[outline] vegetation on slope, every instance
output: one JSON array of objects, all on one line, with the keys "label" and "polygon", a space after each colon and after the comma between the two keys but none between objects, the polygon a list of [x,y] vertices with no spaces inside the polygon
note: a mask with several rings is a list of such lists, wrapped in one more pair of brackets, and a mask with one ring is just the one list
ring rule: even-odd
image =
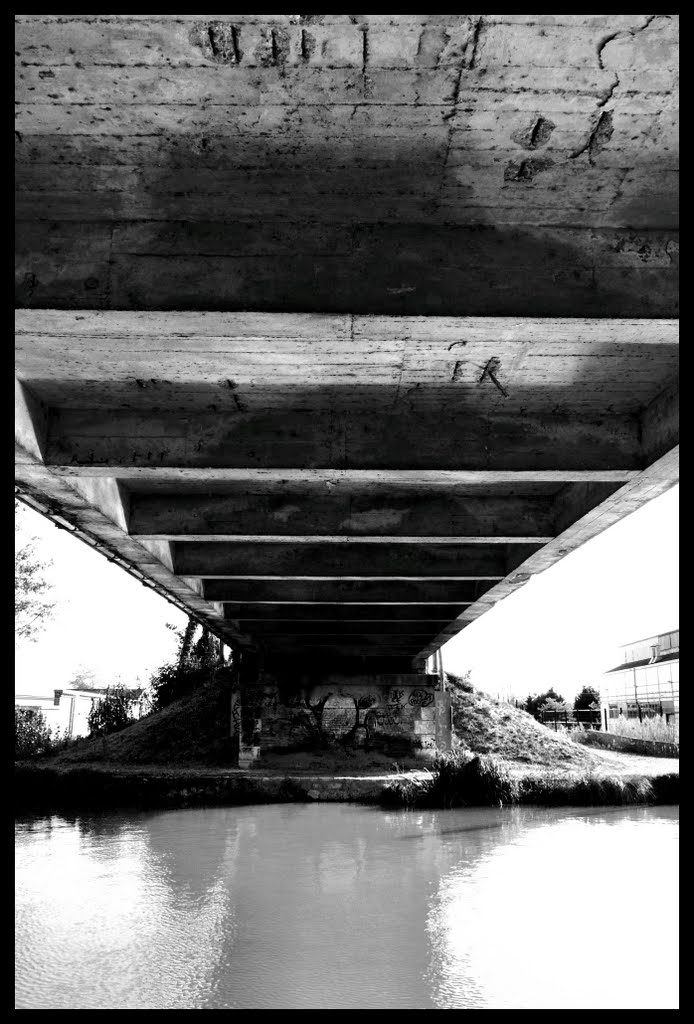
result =
[{"label": "vegetation on slope", "polygon": [[585,769],[597,762],[595,756],[560,733],[556,733],[540,723],[525,711],[474,690],[466,677],[458,677],[448,674],[447,679],[452,702],[453,724],[458,746],[476,754],[488,754],[522,766],[536,765],[548,768]]},{"label": "vegetation on slope", "polygon": [[126,764],[194,764],[229,765],[233,764],[232,743],[229,735],[230,723],[230,685],[219,672],[215,681],[209,682],[193,693],[137,721],[118,732],[83,740],[56,757],[56,764],[103,761]]}]

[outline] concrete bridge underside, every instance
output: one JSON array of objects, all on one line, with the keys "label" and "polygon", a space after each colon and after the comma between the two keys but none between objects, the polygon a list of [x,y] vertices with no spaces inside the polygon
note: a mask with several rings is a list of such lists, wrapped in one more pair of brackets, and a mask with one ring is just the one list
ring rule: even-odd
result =
[{"label": "concrete bridge underside", "polygon": [[658,15],[216,16],[19,16],[17,20],[17,483],[20,493],[167,594],[227,642],[276,664],[299,661],[392,674],[420,669],[446,640],[544,569],[678,480],[676,18]]}]

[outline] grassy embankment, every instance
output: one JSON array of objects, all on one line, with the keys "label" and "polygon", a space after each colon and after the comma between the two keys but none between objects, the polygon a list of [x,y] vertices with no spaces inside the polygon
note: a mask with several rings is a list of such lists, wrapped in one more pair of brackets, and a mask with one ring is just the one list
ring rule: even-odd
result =
[{"label": "grassy embankment", "polygon": [[81,739],[49,761],[57,766],[91,763],[106,763],[139,766],[151,764],[179,766],[185,765],[214,766],[230,765],[233,757],[232,741],[229,735],[230,711],[230,692],[227,685],[209,684],[201,687],[193,693],[133,723],[122,730],[105,736]]}]

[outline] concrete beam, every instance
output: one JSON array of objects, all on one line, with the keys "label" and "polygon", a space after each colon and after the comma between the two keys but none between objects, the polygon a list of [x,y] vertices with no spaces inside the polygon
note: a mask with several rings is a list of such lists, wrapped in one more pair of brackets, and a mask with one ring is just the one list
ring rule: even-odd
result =
[{"label": "concrete beam", "polygon": [[[411,485],[480,488],[480,493],[486,494],[486,489],[503,485],[522,490],[538,486],[556,491],[565,483],[582,483],[599,482],[620,484],[636,477],[641,470],[618,470],[607,468],[588,470],[561,469],[555,470],[445,470],[368,469],[266,468],[251,467],[192,469],[159,469],[151,465],[119,467],[117,478],[137,493],[170,492],[174,489],[196,493],[225,490],[238,484],[269,486],[273,484],[282,489],[288,484],[320,485],[328,488],[341,485],[359,487],[377,485],[398,488]],[[51,467],[55,474],[69,477],[84,476],[95,478],[110,475],[107,467],[95,466],[89,469],[77,467],[71,470],[65,467]]]},{"label": "concrete beam", "polygon": [[422,623],[439,622],[444,626],[462,611],[460,604],[412,604],[408,605],[366,604],[359,605],[275,604],[225,603],[223,607],[226,617],[237,622],[244,621],[244,628],[251,632],[258,626],[277,622],[305,624],[322,622],[336,624],[384,622],[393,623],[400,622],[409,626]]},{"label": "concrete beam", "polygon": [[450,620],[405,622],[376,620],[346,621],[293,621],[279,618],[273,621],[240,620],[239,624],[242,630],[259,640],[272,639],[279,636],[286,637],[329,637],[340,636],[344,637],[359,636],[417,637],[423,640],[429,640],[448,624]]},{"label": "concrete beam", "polygon": [[312,642],[308,643],[286,640],[275,644],[265,644],[264,649],[268,655],[282,655],[288,657],[297,657],[305,666],[307,657],[312,662],[319,658],[334,663],[333,659],[340,657],[363,659],[362,664],[365,668],[371,658],[404,657],[410,659],[410,665],[416,655],[416,646],[407,646],[399,644],[379,645],[370,644],[364,641],[357,644],[335,642],[323,644]]},{"label": "concrete beam", "polygon": [[611,418],[593,422],[561,416],[492,415],[465,417],[455,410],[413,419],[405,408],[400,415],[379,414],[376,408],[350,417],[298,412],[244,413],[222,418],[206,413],[185,416],[165,412],[140,415],[124,410],[60,410],[51,416],[46,455],[46,464],[66,472],[92,474],[97,467],[109,467],[109,475],[119,475],[134,465],[161,469],[258,468],[290,468],[305,465],[327,469],[556,470],[640,470],[642,458],[637,426],[632,418]]},{"label": "concrete beam", "polygon": [[679,440],[679,382],[674,382],[654,399],[641,414],[640,421],[643,448],[646,457],[649,461],[660,457],[672,448]]},{"label": "concrete beam", "polygon": [[[256,543],[176,542],[173,546],[174,569],[177,574],[212,579],[237,578],[295,579],[386,578],[420,579],[495,580],[503,578],[507,571],[506,550],[498,546],[434,544],[409,544],[372,545],[356,540],[348,544],[308,543],[299,545],[261,542]],[[526,556],[537,548],[532,545],[516,545]]]},{"label": "concrete beam", "polygon": [[309,634],[293,633],[260,633],[257,638],[264,645],[275,647],[286,645],[328,646],[345,645],[370,648],[377,647],[399,648],[416,652],[432,637],[433,632],[420,632],[416,634],[405,632],[390,633],[355,632],[320,632]]},{"label": "concrete beam", "polygon": [[15,455],[18,462],[30,465],[43,462],[48,426],[48,420],[47,411],[44,406],[24,383],[15,378]]},{"label": "concrete beam", "polygon": [[244,541],[292,538],[292,544],[319,538],[337,543],[359,537],[362,541],[389,542],[395,538],[412,542],[431,542],[439,538],[482,543],[544,542],[553,536],[551,498],[499,497],[462,494],[460,488],[443,489],[440,485],[427,492],[424,486],[396,491],[396,482],[389,488],[333,489],[327,494],[325,484],[282,489],[282,493],[237,486],[222,494],[191,495],[179,494],[134,494],[131,501],[130,533],[135,536],[177,540],[194,537],[214,541]]},{"label": "concrete beam", "polygon": [[553,503],[553,525],[555,537],[561,534],[595,507],[600,505],[614,494],[619,488],[620,484],[603,482],[572,482],[564,485],[557,494]]},{"label": "concrete beam", "polygon": [[385,606],[409,604],[420,606],[424,604],[454,604],[460,606],[476,600],[492,585],[483,581],[464,581],[432,580],[424,582],[407,580],[282,580],[269,581],[254,579],[205,579],[203,585],[203,593],[206,600],[235,603],[298,604],[302,606],[327,605],[338,607],[345,605],[363,606],[382,602]]}]

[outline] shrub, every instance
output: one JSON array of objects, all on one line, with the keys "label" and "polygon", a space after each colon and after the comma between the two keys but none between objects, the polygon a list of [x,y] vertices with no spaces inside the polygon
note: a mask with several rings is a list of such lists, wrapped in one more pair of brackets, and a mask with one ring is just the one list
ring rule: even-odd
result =
[{"label": "shrub", "polygon": [[15,707],[15,759],[27,758],[50,752],[51,748],[51,731],[41,710]]},{"label": "shrub", "polygon": [[450,673],[446,673],[446,678],[449,689],[454,690],[452,691],[458,690],[469,693],[473,692],[474,688],[470,680],[471,672],[467,672],[464,676],[457,676]]},{"label": "shrub", "polygon": [[153,695],[153,710],[160,710],[180,699],[189,695],[216,677],[224,669],[219,669],[215,671],[215,667],[197,662],[190,661],[182,665],[169,664],[163,666],[149,679]]},{"label": "shrub", "polygon": [[15,759],[20,760],[29,758],[54,755],[81,742],[79,738],[73,738],[68,735],[67,730],[61,733],[60,729],[51,729],[47,722],[44,713],[39,709],[15,708]]},{"label": "shrub", "polygon": [[88,723],[91,735],[105,735],[123,728],[134,720],[133,707],[139,697],[120,685],[113,688],[107,688],[105,695],[93,703],[88,715]]},{"label": "shrub", "polygon": [[520,803],[553,806],[571,805],[576,806],[594,806],[639,804],[656,802],[658,795],[654,786],[656,780],[640,777],[599,776],[589,772],[577,777],[555,774],[521,779],[519,798]]},{"label": "shrub", "polygon": [[472,806],[500,806],[518,801],[518,785],[511,777],[506,767],[489,755],[476,756],[465,750],[458,750],[452,753],[441,754],[434,762],[431,770],[424,779],[420,776],[395,780],[386,786],[383,795],[384,803],[409,807],[427,807],[446,808]]},{"label": "shrub", "polygon": [[491,756],[483,754],[474,756],[465,751],[456,751],[452,753],[442,754],[434,763],[435,778],[431,788],[431,794],[436,806],[450,807],[461,806],[500,806],[515,801],[517,787],[505,766]]}]

